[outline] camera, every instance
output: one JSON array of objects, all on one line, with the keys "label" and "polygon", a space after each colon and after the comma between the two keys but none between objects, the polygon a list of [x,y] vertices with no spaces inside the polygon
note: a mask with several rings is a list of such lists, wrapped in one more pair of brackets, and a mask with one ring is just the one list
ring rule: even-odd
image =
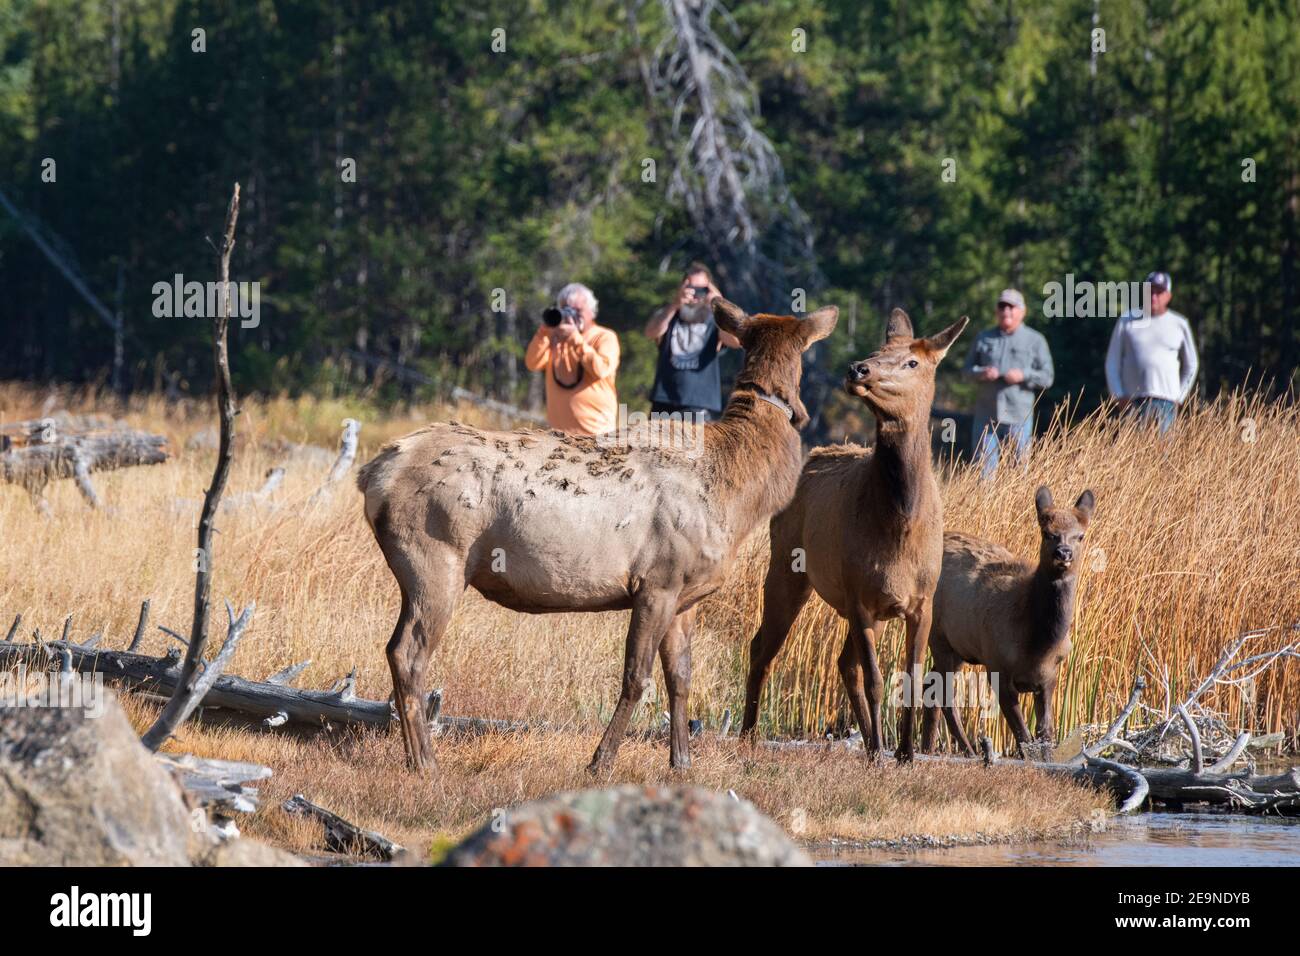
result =
[{"label": "camera", "polygon": [[710,288],[707,286],[692,286],[691,288],[696,299],[701,301],[707,298],[710,292]]},{"label": "camera", "polygon": [[568,305],[558,308],[552,307],[545,310],[542,317],[545,324],[551,327],[557,327],[561,324],[566,322],[575,326],[579,324],[577,309]]}]

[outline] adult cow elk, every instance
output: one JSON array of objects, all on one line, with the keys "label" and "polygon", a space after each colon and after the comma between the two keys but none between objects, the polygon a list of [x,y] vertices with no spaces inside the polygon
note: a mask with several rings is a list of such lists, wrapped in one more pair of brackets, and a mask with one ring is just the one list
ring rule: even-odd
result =
[{"label": "adult cow elk", "polygon": [[827,307],[802,318],[746,313],[721,298],[712,305],[719,327],[741,339],[746,358],[723,416],[683,443],[661,432],[657,442],[532,431],[488,432],[453,423],[434,424],[390,444],[362,469],[359,479],[368,521],[401,590],[401,611],[387,651],[408,761],[416,770],[431,766],[434,758],[422,700],[426,666],[467,586],[506,608],[534,613],[631,609],[620,698],[589,767],[594,773],[611,765],[635,706],[648,684],[656,651],[662,660],[669,699],[672,767],[690,766],[687,716],[693,607],[722,584],[746,535],[790,501],[803,457],[798,431],[809,419],[799,396],[802,351],[834,330],[839,310]]},{"label": "adult cow elk", "polygon": [[[838,666],[867,748],[875,756],[884,749],[880,710],[883,687],[875,644],[887,620],[900,617],[906,621],[908,677],[917,690],[931,623],[931,603],[942,559],[943,511],[938,487],[931,468],[929,419],[936,367],[968,322],[966,316],[930,338],[916,338],[907,313],[895,308],[887,324],[885,344],[869,357],[852,364],[844,386],[849,393],[860,397],[876,418],[877,436],[874,450],[851,445],[815,449],[804,468],[793,500],[770,524],[771,558],[765,582],[763,620],[752,642],[742,734],[753,735],[763,682],[794,621],[813,590],[849,624]],[[901,762],[912,758],[913,695],[909,694],[901,715],[896,755]]]},{"label": "adult cow elk", "polygon": [[[936,594],[931,643],[935,671],[949,683],[964,662],[983,665],[996,683],[1000,707],[1021,750],[1031,739],[1019,702],[1020,693],[1034,693],[1038,739],[1051,743],[1054,737],[1053,698],[1060,666],[1072,649],[1069,634],[1075,608],[1078,565],[1096,501],[1092,492],[1086,489],[1071,508],[1055,508],[1047,485],[1036,490],[1035,508],[1041,534],[1037,565],[993,543],[954,531],[944,535],[943,569]],[[969,755],[974,751],[959,721],[952,695],[945,693],[942,710],[954,743]],[[937,742],[937,708],[927,703],[923,723],[923,750],[932,753]]]}]

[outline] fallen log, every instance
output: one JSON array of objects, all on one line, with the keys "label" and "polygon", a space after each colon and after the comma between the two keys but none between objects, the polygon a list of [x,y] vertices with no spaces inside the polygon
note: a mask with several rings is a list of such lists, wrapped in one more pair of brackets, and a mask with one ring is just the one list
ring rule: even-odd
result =
[{"label": "fallen log", "polygon": [[[353,691],[355,680],[342,679],[337,690],[304,690],[271,681],[255,681],[224,673],[213,681],[198,703],[205,708],[226,708],[262,718],[276,718],[268,727],[292,723],[319,726],[326,724],[384,727],[396,719],[389,702],[356,697]],[[21,662],[42,668],[59,659],[65,667],[84,673],[100,673],[107,682],[169,697],[176,689],[180,675],[180,652],[178,648],[161,658],[124,651],[104,650],[58,641],[37,644],[0,643],[0,666]],[[541,725],[515,721],[438,715],[432,731],[437,734],[503,733],[542,729]],[[283,680],[283,672],[273,676]]]},{"label": "fallen log", "polygon": [[50,481],[63,478],[74,478],[87,483],[89,473],[164,462],[167,458],[166,437],[132,429],[116,428],[98,432],[63,434],[51,429],[50,440],[12,446],[0,453],[0,478],[7,482],[38,490]]},{"label": "fallen log", "polygon": [[392,861],[397,854],[404,852],[405,848],[376,832],[358,827],[330,811],[309,801],[301,794],[297,794],[282,803],[282,808],[285,812],[304,815],[317,819],[324,825],[326,848],[347,854],[374,856],[386,862]]}]

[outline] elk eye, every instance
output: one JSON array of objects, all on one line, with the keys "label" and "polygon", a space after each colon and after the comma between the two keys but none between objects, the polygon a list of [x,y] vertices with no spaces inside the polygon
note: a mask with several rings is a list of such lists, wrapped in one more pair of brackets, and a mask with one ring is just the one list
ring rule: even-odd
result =
[{"label": "elk eye", "polygon": [[917,360],[913,359],[907,363],[906,367],[911,368],[915,368],[919,364]]}]

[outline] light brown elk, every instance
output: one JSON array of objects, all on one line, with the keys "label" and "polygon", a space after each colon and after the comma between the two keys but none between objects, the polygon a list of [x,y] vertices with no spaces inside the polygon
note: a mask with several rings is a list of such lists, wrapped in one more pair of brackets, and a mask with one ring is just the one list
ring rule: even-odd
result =
[{"label": "light brown elk", "polygon": [[747,314],[728,301],[716,300],[713,311],[720,327],[741,339],[746,359],[721,420],[703,426],[702,443],[659,440],[652,448],[632,434],[626,442],[537,431],[486,432],[453,423],[428,426],[387,446],[360,473],[366,516],[401,590],[401,612],[387,650],[408,761],[417,770],[433,765],[433,753],[421,702],[427,664],[467,586],[504,607],[534,613],[631,609],[620,697],[589,768],[594,772],[611,765],[634,708],[648,685],[656,652],[663,663],[670,715],[670,763],[679,769],[690,765],[687,715],[693,606],[721,585],[745,536],[788,502],[797,483],[802,454],[798,431],[809,419],[799,397],[802,351],[832,332],[839,312],[830,306],[802,318]]},{"label": "light brown elk", "polygon": [[[847,445],[814,450],[803,470],[793,502],[770,523],[771,557],[764,588],[764,611],[761,625],[752,642],[742,734],[753,735],[763,682],[794,621],[813,590],[849,624],[838,665],[867,748],[875,756],[884,749],[880,712],[883,684],[876,653],[876,639],[887,621],[901,616],[906,622],[908,675],[916,682],[925,656],[931,619],[931,600],[941,567],[943,520],[939,490],[931,468],[929,419],[936,367],[968,322],[966,316],[931,338],[915,338],[909,317],[896,308],[888,321],[883,348],[851,366],[844,387],[863,400],[877,421],[875,449]],[[900,719],[897,759],[908,760],[912,755],[913,699],[910,694]]]},{"label": "light brown elk", "polygon": [[[1053,699],[1059,668],[1072,649],[1069,634],[1075,608],[1078,564],[1082,556],[1085,533],[1096,503],[1093,493],[1086,489],[1071,508],[1055,508],[1048,486],[1038,487],[1034,500],[1041,537],[1037,566],[995,544],[956,531],[945,534],[943,568],[936,596],[931,645],[935,670],[950,687],[963,662],[983,665],[996,683],[1000,707],[1021,749],[1031,738],[1019,704],[1019,694],[1034,693],[1038,739],[1053,742]],[[937,714],[942,710],[954,743],[969,755],[974,752],[959,720],[951,691],[946,691],[941,708],[927,698],[923,724],[923,749],[932,753],[937,742]]]}]

